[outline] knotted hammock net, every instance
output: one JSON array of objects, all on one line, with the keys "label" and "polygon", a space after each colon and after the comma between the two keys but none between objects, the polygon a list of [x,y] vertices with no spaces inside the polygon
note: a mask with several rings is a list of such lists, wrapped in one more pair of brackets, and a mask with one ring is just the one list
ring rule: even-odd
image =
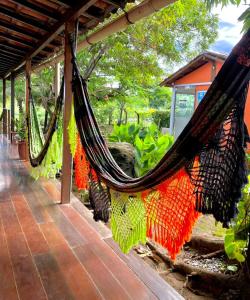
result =
[{"label": "knotted hammock net", "polygon": [[[213,214],[216,220],[222,222],[225,227],[235,215],[237,211],[237,204],[241,196],[242,186],[247,182],[246,171],[245,153],[244,149],[248,136],[244,122],[244,110],[250,75],[250,30],[232,51],[189,122],[172,147],[152,170],[142,177],[133,178],[124,173],[113,158],[100,131],[90,104],[86,81],[80,74],[75,55],[75,41],[72,40],[74,113],[69,125],[69,129],[72,134],[70,140],[71,148],[74,158],[76,186],[80,189],[88,189],[91,204],[94,211],[94,219],[107,222],[111,216],[110,222],[113,236],[122,249],[126,253],[135,245],[140,242],[145,243],[147,236],[167,249],[173,260],[185,242],[189,240],[194,223],[201,213]],[[31,100],[28,122],[28,131],[31,166],[38,166],[44,157],[51,139],[62,103],[62,88],[46,141],[40,135],[34,108]],[[32,140],[38,140],[39,147],[32,144]]]},{"label": "knotted hammock net", "polygon": [[[108,217],[111,213],[111,227],[114,239],[118,242],[122,250],[126,252],[139,242],[145,242],[148,236],[167,249],[173,260],[185,242],[189,240],[193,225],[201,213],[213,214],[216,220],[222,222],[225,227],[237,212],[237,203],[241,196],[241,188],[247,182],[245,156],[244,149],[248,135],[244,121],[244,110],[250,75],[250,30],[236,46],[231,53],[189,122],[173,146],[155,167],[144,176],[139,178],[132,178],[125,174],[114,160],[101,134],[91,107],[88,94],[86,81],[81,77],[75,57],[73,61],[74,78],[73,83],[75,119],[78,131],[77,145],[75,157],[76,179],[76,185],[81,189],[89,188],[95,219],[107,221]],[[95,189],[95,197],[92,196],[93,185]]]},{"label": "knotted hammock net", "polygon": [[[46,153],[51,152],[58,153],[55,148],[55,147],[59,148],[61,145],[57,143],[55,133],[60,123],[60,116],[62,108],[63,103],[64,83],[63,79],[59,95],[56,100],[55,105],[54,111],[51,117],[46,135],[45,137],[43,133],[39,122],[31,88],[31,80],[29,76],[28,80],[29,92],[29,102],[27,114],[27,127],[28,139],[29,159],[32,167],[37,167],[42,164],[43,161],[46,160]],[[49,147],[52,141],[53,147]],[[56,169],[58,169],[54,163]]]}]

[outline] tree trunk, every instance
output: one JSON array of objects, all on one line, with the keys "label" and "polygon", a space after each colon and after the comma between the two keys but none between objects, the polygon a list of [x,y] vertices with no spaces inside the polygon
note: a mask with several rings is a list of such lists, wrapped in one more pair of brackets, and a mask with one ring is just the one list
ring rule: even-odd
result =
[{"label": "tree trunk", "polygon": [[84,79],[88,79],[95,68],[97,64],[102,57],[104,55],[108,48],[108,45],[101,45],[101,47],[96,55],[94,54],[91,59],[89,65],[86,70],[83,77]]},{"label": "tree trunk", "polygon": [[120,112],[117,124],[118,125],[120,126],[122,124],[123,110],[124,112],[125,103],[121,103],[120,106]]},{"label": "tree trunk", "polygon": [[125,117],[124,124],[127,124],[128,116],[126,109],[122,110],[124,111]]},{"label": "tree trunk", "polygon": [[108,121],[108,125],[112,125],[112,121],[113,113],[112,111],[109,112]]},{"label": "tree trunk", "polygon": [[135,113],[137,117],[137,124],[141,123],[140,122],[140,117],[139,112],[138,114],[135,110]]}]

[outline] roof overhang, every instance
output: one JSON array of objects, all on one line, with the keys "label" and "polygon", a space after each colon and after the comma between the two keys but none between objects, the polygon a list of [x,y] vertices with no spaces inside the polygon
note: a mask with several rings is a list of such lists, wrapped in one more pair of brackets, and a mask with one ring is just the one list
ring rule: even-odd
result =
[{"label": "roof overhang", "polygon": [[223,64],[227,57],[227,55],[225,54],[209,51],[208,51],[201,54],[188,63],[188,64],[181,68],[173,74],[165,79],[160,85],[162,86],[166,86],[170,87],[174,85],[175,82],[190,73],[197,69],[203,65],[210,61],[221,61]]}]

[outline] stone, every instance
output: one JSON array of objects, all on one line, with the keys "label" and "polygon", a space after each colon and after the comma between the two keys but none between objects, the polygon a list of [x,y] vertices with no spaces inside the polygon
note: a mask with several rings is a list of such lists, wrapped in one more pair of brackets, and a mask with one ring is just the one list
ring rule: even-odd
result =
[{"label": "stone", "polygon": [[124,142],[108,142],[108,147],[115,160],[117,163],[126,174],[132,177],[135,177],[134,165],[135,163],[135,151],[134,147],[130,143]]}]

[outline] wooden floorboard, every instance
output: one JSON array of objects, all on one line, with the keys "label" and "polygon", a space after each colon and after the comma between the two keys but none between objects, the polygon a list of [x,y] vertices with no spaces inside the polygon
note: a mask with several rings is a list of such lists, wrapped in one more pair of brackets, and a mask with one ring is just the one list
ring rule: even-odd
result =
[{"label": "wooden floorboard", "polygon": [[0,271],[0,300],[37,300],[41,299],[62,300],[69,300],[73,299],[82,300],[95,300],[99,299],[118,300],[133,299],[137,300],[152,299],[183,299],[150,268],[144,268],[138,257],[124,255],[119,252],[117,245],[110,240],[110,230],[101,223],[95,223],[92,219],[91,213],[73,196],[72,204],[59,205],[60,193],[58,189],[58,184],[52,181],[42,180],[36,181],[30,177],[28,164],[16,159],[17,155],[15,147],[9,145],[4,137],[0,136]]},{"label": "wooden floorboard", "polygon": [[42,254],[38,254],[34,256],[34,259],[42,280],[48,299],[73,300],[74,298],[61,271],[59,266],[51,253],[44,253]]},{"label": "wooden floorboard", "polygon": [[32,254],[44,253],[49,251],[49,247],[41,231],[32,214],[28,205],[25,200],[24,196],[20,195],[16,196],[12,196],[12,200],[18,217],[20,223],[25,236],[29,247]]},{"label": "wooden floorboard", "polygon": [[152,272],[149,266],[145,264],[142,260],[138,260],[133,251],[126,255],[121,252],[118,246],[113,239],[106,239],[105,241],[119,256],[144,283],[145,285],[149,287],[152,292],[156,295],[158,299],[167,299],[169,300],[182,299],[179,294],[164,281],[156,272]]},{"label": "wooden floorboard", "polygon": [[19,223],[12,203],[10,202],[2,202],[0,208],[0,212],[2,220],[8,246],[13,267],[15,279],[19,295],[21,299],[46,299],[46,295],[41,282],[40,278],[33,260],[29,249]]},{"label": "wooden floorboard", "polygon": [[121,283],[115,278],[111,272],[102,262],[98,256],[97,257],[88,245],[84,246],[80,246],[73,249],[74,252],[80,261],[92,278],[94,282],[98,287],[101,293],[105,299],[116,300],[121,300],[130,299],[129,295],[123,288]]},{"label": "wooden floorboard", "polygon": [[76,299],[101,299],[101,295],[98,289],[87,272],[79,262],[78,260],[71,250],[69,246],[66,242],[62,234],[60,233],[55,224],[40,224],[45,237],[62,271]]},{"label": "wooden floorboard", "polygon": [[6,299],[13,300],[18,299],[18,297],[14,275],[10,257],[5,236],[4,229],[2,223],[0,223],[0,247],[1,251],[0,258],[0,299],[2,300]]},{"label": "wooden floorboard", "polygon": [[28,185],[24,191],[25,194],[25,198],[32,212],[33,216],[38,224],[46,223],[47,222],[52,221],[52,220],[45,208],[40,202],[40,201],[36,194],[31,188],[29,185]]},{"label": "wooden floorboard", "polygon": [[119,281],[130,296],[139,299],[156,299],[156,298],[151,291],[146,291],[144,285],[125,264],[113,251],[110,251],[110,249],[104,241],[100,239],[96,232],[91,228],[88,224],[73,208],[68,206],[61,207],[61,208],[65,214],[82,235],[84,235],[86,239],[89,246],[94,253],[105,265]]}]

